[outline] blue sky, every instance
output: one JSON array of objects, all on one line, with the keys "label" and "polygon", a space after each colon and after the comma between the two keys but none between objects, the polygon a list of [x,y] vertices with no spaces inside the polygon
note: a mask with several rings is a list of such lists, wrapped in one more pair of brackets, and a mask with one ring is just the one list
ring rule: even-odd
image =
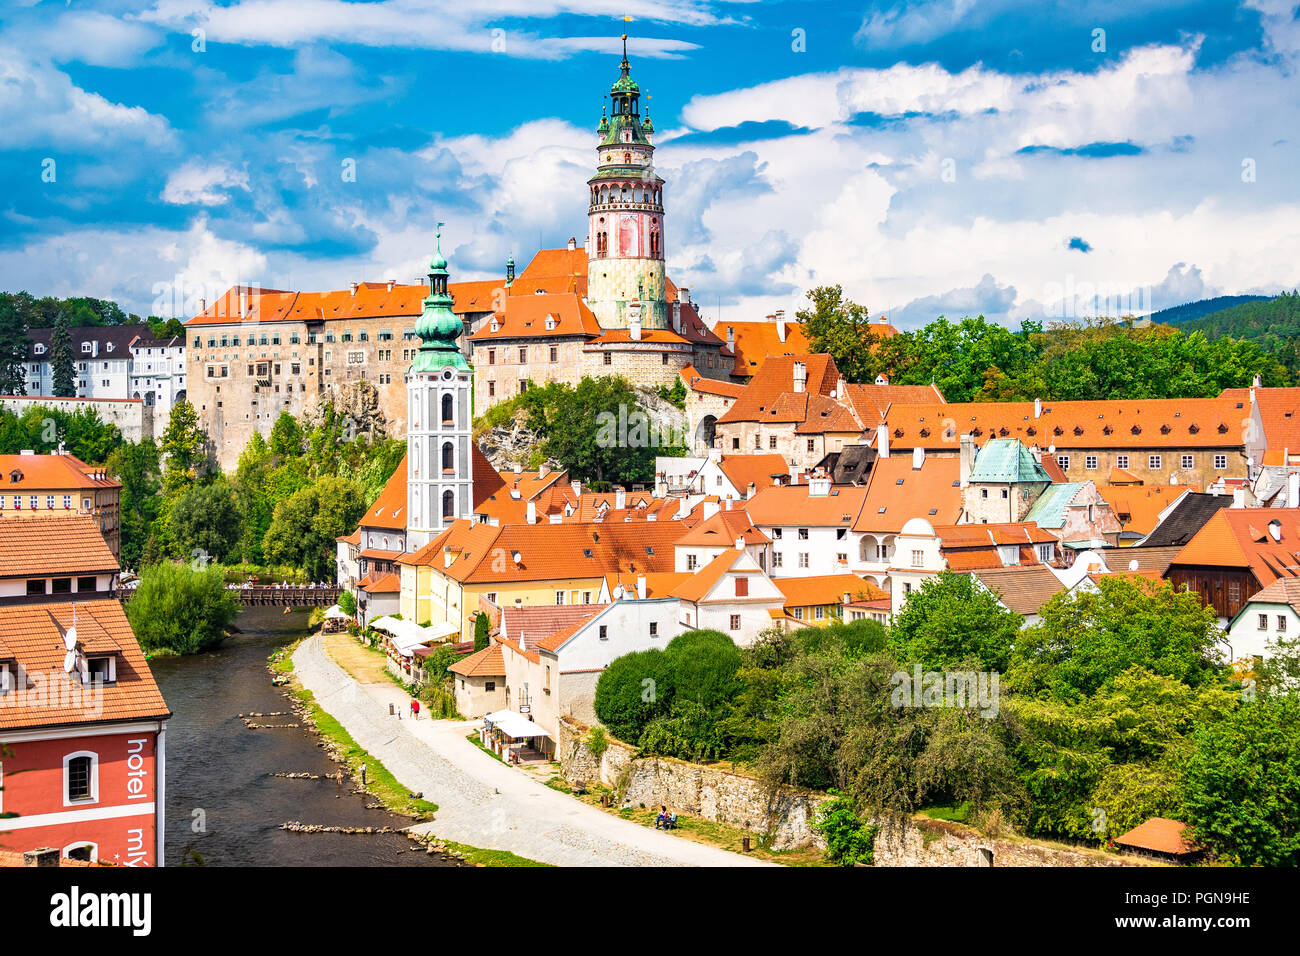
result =
[{"label": "blue sky", "polygon": [[434,221],[446,220],[443,245],[458,279],[500,275],[504,259],[585,236],[585,196],[603,94],[616,76],[622,29],[657,130],[659,172],[666,180],[669,274],[693,289],[708,318],[738,319],[798,308],[807,287],[838,281],[854,298],[906,327],[973,313],[1011,322],[1086,313],[1098,295],[1132,307],[1161,307],[1220,293],[1271,292],[1300,284],[1299,24],[1294,0],[1046,0],[942,0],[898,3],[497,0],[486,2],[299,0],[0,0],[0,289],[113,297],[136,312],[172,312],[240,281],[284,288],[339,288],[359,278],[413,280],[429,257]]}]

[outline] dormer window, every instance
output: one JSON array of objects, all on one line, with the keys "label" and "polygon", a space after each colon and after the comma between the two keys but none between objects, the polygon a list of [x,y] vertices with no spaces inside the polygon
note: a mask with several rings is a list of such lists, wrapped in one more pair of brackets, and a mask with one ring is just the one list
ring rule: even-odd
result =
[{"label": "dormer window", "polygon": [[11,485],[12,484],[20,483],[24,477],[23,471],[16,469],[11,471],[9,476]]},{"label": "dormer window", "polygon": [[10,692],[13,685],[10,667],[10,663],[6,661],[0,664],[0,697],[6,696]]},{"label": "dormer window", "polygon": [[44,354],[46,350],[45,344],[40,343],[36,343],[34,346],[34,353],[38,355]]},{"label": "dormer window", "polygon": [[112,684],[116,682],[116,655],[110,654],[95,656],[87,656],[86,662],[85,683],[91,683]]},{"label": "dormer window", "polygon": [[556,326],[556,321],[553,315],[547,315],[545,324],[548,331],[554,330]]},{"label": "dormer window", "polygon": [[81,348],[81,353],[89,354],[92,350],[92,346],[90,342],[83,342]]}]

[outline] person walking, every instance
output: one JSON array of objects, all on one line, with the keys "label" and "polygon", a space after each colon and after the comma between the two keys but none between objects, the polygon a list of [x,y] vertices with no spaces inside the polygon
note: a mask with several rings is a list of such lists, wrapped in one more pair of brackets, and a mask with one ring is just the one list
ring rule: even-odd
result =
[{"label": "person walking", "polygon": [[413,698],[411,702],[411,712],[414,719],[419,719],[420,705],[418,699]]}]

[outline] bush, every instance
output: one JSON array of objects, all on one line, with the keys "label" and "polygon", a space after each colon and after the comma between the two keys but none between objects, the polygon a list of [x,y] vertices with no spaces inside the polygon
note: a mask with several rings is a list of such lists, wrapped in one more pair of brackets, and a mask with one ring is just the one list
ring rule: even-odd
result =
[{"label": "bush", "polygon": [[609,742],[604,728],[599,727],[595,727],[590,730],[586,740],[586,746],[598,760],[608,748]]},{"label": "bush", "polygon": [[143,650],[191,654],[211,648],[224,640],[238,612],[238,604],[232,592],[225,588],[224,569],[218,564],[199,569],[189,564],[164,562],[145,569],[137,588],[126,606],[128,618]]},{"label": "bush", "polygon": [[868,865],[873,864],[873,847],[876,828],[864,823],[848,798],[831,789],[831,797],[819,807],[813,829],[827,841],[826,858],[837,865],[846,867],[861,863]]}]

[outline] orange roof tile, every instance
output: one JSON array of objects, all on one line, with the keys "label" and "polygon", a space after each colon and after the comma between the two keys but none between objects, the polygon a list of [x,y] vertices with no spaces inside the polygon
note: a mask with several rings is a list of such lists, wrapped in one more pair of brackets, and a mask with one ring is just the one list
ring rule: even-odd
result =
[{"label": "orange roof tile", "polygon": [[577,624],[584,623],[609,604],[573,604],[566,605],[508,606],[502,608],[501,635],[503,639],[515,642],[522,649],[527,650],[539,645],[546,639]]},{"label": "orange roof tile", "polygon": [[675,542],[677,547],[733,547],[738,537],[743,537],[746,544],[763,544],[770,543],[770,538],[757,528],[743,508],[738,507],[731,510],[723,509],[711,517],[696,524]]},{"label": "orange roof tile", "polygon": [[1267,585],[1280,578],[1294,577],[1300,574],[1300,509],[1246,509],[1224,508],[1218,510],[1178,554],[1171,566],[1197,566],[1225,567],[1251,570],[1261,585]]},{"label": "orange roof tile", "polygon": [[104,538],[97,520],[88,515],[58,513],[50,516],[44,515],[21,518],[0,518],[0,578],[54,576],[117,572],[120,566]]},{"label": "orange roof tile", "polygon": [[81,602],[62,601],[49,603],[0,606],[0,652],[18,663],[30,675],[39,674],[48,681],[63,680],[64,635],[72,626],[75,609],[77,636],[86,653],[113,653],[117,656],[116,683],[100,686],[102,712],[92,717],[82,702],[56,693],[50,685],[36,702],[12,692],[0,708],[0,728],[38,727],[137,719],[161,719],[171,716],[118,600],[112,599]]},{"label": "orange roof tile", "polygon": [[887,410],[893,403],[927,403],[944,402],[944,398],[936,385],[846,384],[847,398],[866,427],[873,428],[880,421],[885,419]]},{"label": "orange roof tile", "polygon": [[776,356],[806,354],[810,351],[808,340],[800,323],[791,320],[785,323],[786,334],[784,343],[779,338],[776,321],[717,322],[713,327],[712,332],[724,342],[730,341],[729,334],[734,338],[733,352],[735,356],[734,375],[750,376],[769,359]]},{"label": "orange roof tile", "polygon": [[720,456],[718,463],[720,469],[735,488],[742,494],[746,493],[749,484],[753,483],[758,491],[773,486],[775,475],[788,476],[790,468],[784,457],[776,453],[757,453],[755,454],[737,454]]},{"label": "orange roof tile", "polygon": [[379,496],[359,522],[359,527],[405,531],[407,524],[406,504],[407,500],[407,457],[405,454],[396,469],[383,488]]},{"label": "orange roof tile", "polygon": [[[744,552],[732,548],[724,551],[689,578],[670,591],[671,596],[691,602],[700,602],[725,574],[731,570]],[[757,569],[752,574],[762,574]]]},{"label": "orange roof tile", "polygon": [[851,573],[773,579],[773,583],[782,591],[786,608],[833,604],[840,604],[846,592],[852,600],[877,601],[890,597],[887,593],[874,584]]},{"label": "orange roof tile", "polygon": [[1194,399],[1153,399],[1044,402],[1040,416],[1035,418],[1035,402],[916,404],[894,402],[887,411],[890,447],[959,450],[961,434],[971,433],[979,444],[988,437],[1016,437],[1026,444],[1047,448],[1180,448],[1187,447],[1240,448],[1242,444],[1244,411],[1232,400],[1217,398]]},{"label": "orange roof tile", "polygon": [[745,386],[736,383],[710,378],[702,374],[692,365],[688,365],[681,369],[679,375],[685,386],[692,391],[732,398],[739,397]]},{"label": "orange roof tile", "polygon": [[1154,817],[1114,839],[1114,843],[1124,846],[1178,856],[1194,853],[1196,848],[1186,837],[1186,825],[1182,822],[1160,817]]},{"label": "orange roof tile", "polygon": [[640,575],[629,572],[622,572],[618,574],[606,574],[604,580],[608,593],[613,597],[617,587],[622,586],[625,599],[633,599],[637,593],[638,577],[645,577],[646,600],[667,597],[673,589],[692,576],[692,572],[662,572]]},{"label": "orange roof tile", "polygon": [[505,676],[506,672],[501,645],[497,643],[491,643],[488,647],[463,658],[448,667],[449,672],[466,677],[486,677]]},{"label": "orange roof tile", "polygon": [[602,333],[594,314],[575,293],[554,294],[525,296],[513,295],[506,299],[504,312],[496,312],[490,321],[483,323],[469,338],[479,347],[491,341],[525,338],[595,337]]},{"label": "orange roof tile", "polygon": [[833,485],[829,495],[812,495],[807,484],[789,486],[773,486],[760,491],[745,503],[745,510],[756,525],[768,527],[802,525],[824,527],[850,527],[860,511],[868,490],[860,486]]},{"label": "orange roof tile", "polygon": [[[1254,390],[1263,426],[1264,438],[1269,450],[1281,452],[1289,448],[1292,453],[1300,453],[1300,387],[1261,387]],[[1224,389],[1220,397],[1245,404],[1248,411],[1251,389],[1246,388]]]},{"label": "orange roof tile", "polygon": [[96,468],[71,455],[50,454],[0,454],[0,493],[69,489],[121,488],[120,483],[106,474],[102,467]]},{"label": "orange roof tile", "polygon": [[960,479],[960,460],[955,457],[925,456],[920,469],[914,469],[912,455],[900,455],[877,459],[873,465],[862,506],[853,525],[854,531],[874,533],[898,533],[911,518],[921,517],[933,524],[952,524],[959,520],[963,507]]},{"label": "orange roof tile", "polygon": [[1098,492],[1111,507],[1122,526],[1124,532],[1145,536],[1155,528],[1159,514],[1191,490],[1186,486],[1158,485],[1144,485],[1128,486],[1112,484],[1108,486],[1098,486]]},{"label": "orange roof tile", "polygon": [[374,579],[368,583],[358,584],[361,588],[371,594],[394,593],[400,593],[400,578],[398,574],[390,572]]},{"label": "orange roof tile", "polygon": [[[796,356],[780,356],[767,359],[750,381],[734,404],[718,421],[724,423],[756,421],[791,422],[803,421],[807,412],[807,394],[829,395],[838,387],[839,373],[830,355],[801,354]],[[805,366],[806,380],[804,392],[795,392],[794,367],[797,362]]]}]

